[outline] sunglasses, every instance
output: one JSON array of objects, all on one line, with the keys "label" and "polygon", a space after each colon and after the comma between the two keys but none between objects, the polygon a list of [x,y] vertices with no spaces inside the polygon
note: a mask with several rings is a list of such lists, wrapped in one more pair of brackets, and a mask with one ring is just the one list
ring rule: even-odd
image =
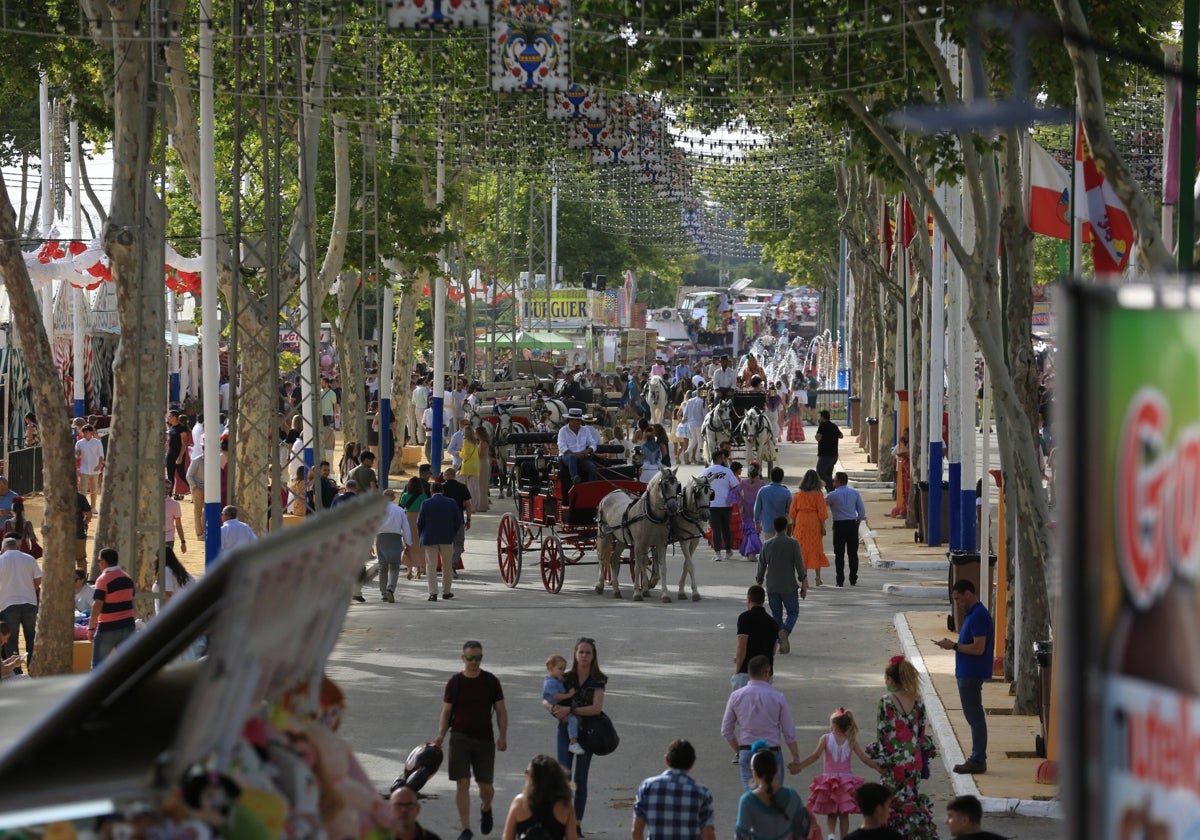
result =
[{"label": "sunglasses", "polygon": [[579,637],[576,644],[585,643],[595,646],[595,639],[588,637]]},{"label": "sunglasses", "polygon": [[481,653],[477,655],[463,655],[464,661],[471,662],[476,662],[481,661],[483,657]]}]

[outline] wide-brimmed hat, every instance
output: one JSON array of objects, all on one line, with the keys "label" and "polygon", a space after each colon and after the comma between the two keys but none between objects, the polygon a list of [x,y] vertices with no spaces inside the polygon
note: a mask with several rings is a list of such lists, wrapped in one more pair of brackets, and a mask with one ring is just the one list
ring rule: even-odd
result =
[{"label": "wide-brimmed hat", "polygon": [[578,408],[569,408],[566,417],[567,420],[580,420],[586,423],[594,422],[594,418],[592,416],[584,414],[582,409]]}]

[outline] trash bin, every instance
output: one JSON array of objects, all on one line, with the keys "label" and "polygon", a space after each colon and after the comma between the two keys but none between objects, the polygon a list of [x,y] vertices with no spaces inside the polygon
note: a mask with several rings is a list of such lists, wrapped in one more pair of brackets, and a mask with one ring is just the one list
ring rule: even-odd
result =
[{"label": "trash bin", "polygon": [[996,555],[989,554],[989,568],[986,582],[982,581],[981,553],[974,551],[949,551],[950,562],[948,592],[952,613],[948,626],[954,632],[960,631],[965,612],[953,604],[951,593],[953,586],[960,580],[970,580],[975,587],[979,599],[986,606],[990,605],[991,595],[995,580]]},{"label": "trash bin", "polygon": [[879,459],[879,419],[876,417],[866,417],[868,436],[868,463],[878,463]]},{"label": "trash bin", "polygon": [[[915,493],[913,503],[917,506],[918,522],[918,530],[915,536],[915,542],[926,542],[928,535],[928,501],[930,489],[930,482],[922,480],[915,483]],[[942,481],[942,496],[940,544],[948,541],[949,527],[949,481]]]},{"label": "trash bin", "polygon": [[1047,758],[1047,751],[1046,747],[1049,735],[1051,708],[1051,691],[1052,655],[1053,641],[1035,641],[1033,645],[1035,658],[1039,667],[1041,709],[1040,718],[1042,735],[1035,737],[1035,750],[1038,758]]},{"label": "trash bin", "polygon": [[856,438],[860,435],[861,425],[861,398],[856,396],[851,396],[848,400],[848,411],[851,436]]}]

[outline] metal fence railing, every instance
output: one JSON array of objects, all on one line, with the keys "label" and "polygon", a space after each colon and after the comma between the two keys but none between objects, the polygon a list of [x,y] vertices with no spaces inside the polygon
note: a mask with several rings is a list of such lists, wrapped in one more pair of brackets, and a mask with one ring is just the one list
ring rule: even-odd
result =
[{"label": "metal fence railing", "polygon": [[818,391],[817,411],[829,410],[831,422],[841,425],[846,425],[848,421],[847,407],[848,403],[848,391],[844,389],[831,389]]}]

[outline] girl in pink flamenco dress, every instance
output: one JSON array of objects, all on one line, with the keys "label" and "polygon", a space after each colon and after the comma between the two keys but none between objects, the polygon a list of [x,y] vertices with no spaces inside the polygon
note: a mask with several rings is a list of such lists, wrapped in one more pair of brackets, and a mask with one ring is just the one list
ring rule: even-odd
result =
[{"label": "girl in pink flamenco dress", "polygon": [[854,794],[864,779],[851,773],[851,759],[854,754],[867,766],[878,771],[878,767],[865,753],[856,741],[858,729],[853,713],[844,708],[837,708],[830,717],[830,731],[821,737],[814,751],[799,764],[801,770],[823,756],[823,772],[814,778],[809,787],[811,795],[807,807],[813,814],[825,816],[828,837],[845,837],[849,830],[849,814],[859,813]]}]

